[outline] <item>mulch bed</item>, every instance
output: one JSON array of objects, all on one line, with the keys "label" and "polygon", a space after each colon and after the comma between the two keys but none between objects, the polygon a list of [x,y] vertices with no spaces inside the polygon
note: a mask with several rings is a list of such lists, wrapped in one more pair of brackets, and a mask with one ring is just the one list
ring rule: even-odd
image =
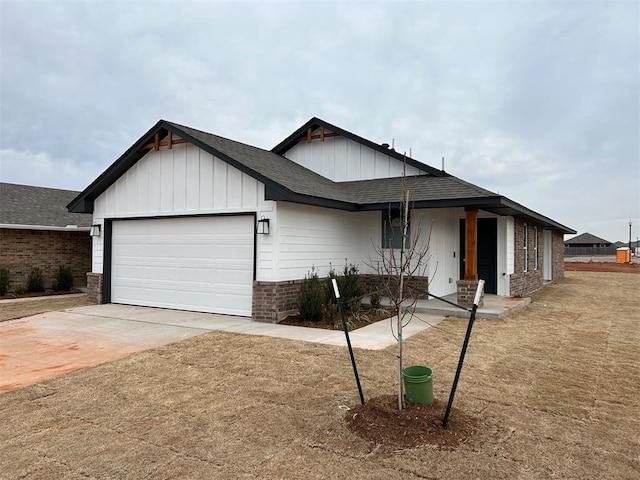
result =
[{"label": "mulch bed", "polygon": [[[287,317],[278,323],[285,325],[297,326],[333,330],[342,330],[341,320],[337,320],[336,323],[330,323],[323,319],[324,320],[315,321],[303,320],[297,315],[293,315]],[[355,326],[354,330],[371,324],[390,317],[393,313],[389,312],[382,315],[374,313],[373,309],[363,309],[361,313],[367,314],[368,321],[362,320],[355,320],[351,318],[347,314],[346,318]]]},{"label": "mulch bed", "polygon": [[442,428],[442,423],[447,403],[437,399],[430,405],[421,405],[408,402],[403,410],[398,410],[398,400],[396,395],[386,395],[367,400],[364,405],[359,405],[346,413],[345,418],[347,426],[352,432],[365,439],[377,444],[399,449],[415,447],[421,445],[431,445],[441,449],[453,449],[473,435],[476,428],[476,421],[457,408],[452,408],[449,417],[447,429]]}]

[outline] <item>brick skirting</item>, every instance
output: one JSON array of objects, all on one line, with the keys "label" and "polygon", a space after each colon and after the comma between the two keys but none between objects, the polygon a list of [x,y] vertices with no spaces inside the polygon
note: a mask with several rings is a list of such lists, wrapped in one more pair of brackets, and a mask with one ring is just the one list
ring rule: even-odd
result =
[{"label": "brick skirting", "polygon": [[103,277],[103,274],[90,272],[86,274],[87,276],[87,291],[88,295],[87,300],[89,303],[98,304],[102,304]]},{"label": "brick skirting", "polygon": [[[458,280],[457,283],[457,303],[464,307],[471,308],[475,299],[475,295],[477,290],[478,284],[478,280]],[[483,307],[484,303],[484,291],[483,289],[478,307]]]},{"label": "brick skirting", "polygon": [[298,297],[300,289],[303,280],[290,280],[292,281],[270,282],[254,281],[253,288],[252,317],[255,321],[270,323],[276,323],[291,315],[296,314],[298,310]]}]

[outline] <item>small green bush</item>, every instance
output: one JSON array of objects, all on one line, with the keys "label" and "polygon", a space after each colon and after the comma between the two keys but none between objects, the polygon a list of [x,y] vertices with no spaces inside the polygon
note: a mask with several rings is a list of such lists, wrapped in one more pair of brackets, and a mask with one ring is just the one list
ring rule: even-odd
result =
[{"label": "small green bush", "polygon": [[7,294],[11,282],[10,279],[10,273],[8,269],[3,267],[1,268],[0,269],[0,296],[3,296]]},{"label": "small green bush", "polygon": [[379,292],[375,292],[370,295],[370,304],[372,308],[377,310],[381,308],[381,296]]},{"label": "small green bush", "polygon": [[334,301],[331,303],[325,303],[322,307],[322,316],[328,325],[333,326],[335,323],[340,322],[340,319],[338,311],[338,305]]},{"label": "small green bush", "polygon": [[56,280],[54,284],[53,289],[57,291],[68,291],[72,290],[73,286],[73,277],[72,272],[70,267],[60,266],[57,275]]},{"label": "small green bush", "polygon": [[303,320],[318,321],[322,319],[322,311],[325,304],[326,294],[323,284],[320,280],[316,269],[312,268],[311,272],[308,273],[302,283],[298,299],[299,316]]},{"label": "small green bush", "polygon": [[34,267],[31,271],[28,278],[27,283],[27,290],[31,292],[45,292],[44,279],[42,272],[39,267]]},{"label": "small green bush", "polygon": [[360,297],[363,295],[363,291],[360,285],[360,278],[358,268],[355,264],[345,264],[343,275],[336,278],[342,299],[348,303],[350,309],[357,309],[361,303]]}]

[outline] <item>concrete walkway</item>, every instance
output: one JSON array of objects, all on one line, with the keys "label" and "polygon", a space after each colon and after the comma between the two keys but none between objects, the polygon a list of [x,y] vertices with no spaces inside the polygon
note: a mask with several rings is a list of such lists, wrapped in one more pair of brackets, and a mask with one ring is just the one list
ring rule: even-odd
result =
[{"label": "concrete walkway", "polygon": [[[249,318],[144,307],[107,304],[75,308],[63,311],[52,312],[0,323],[0,393],[19,388],[146,350],[212,331],[218,331],[274,337],[346,347],[345,332],[339,331],[254,322]],[[447,315],[468,317],[468,312],[436,300],[418,302],[414,319],[402,330],[406,339],[439,323]],[[389,320],[383,320],[349,333],[353,348],[380,350],[396,343]],[[529,299],[510,299],[486,295],[484,309],[480,310],[480,317],[498,318],[510,310],[527,304]]]}]

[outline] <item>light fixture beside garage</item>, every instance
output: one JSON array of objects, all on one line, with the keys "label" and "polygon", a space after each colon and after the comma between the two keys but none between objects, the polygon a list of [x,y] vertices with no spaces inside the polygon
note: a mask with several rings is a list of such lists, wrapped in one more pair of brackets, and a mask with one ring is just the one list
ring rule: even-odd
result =
[{"label": "light fixture beside garage", "polygon": [[92,224],[90,228],[90,236],[95,237],[99,237],[101,233],[101,225],[99,224]]},{"label": "light fixture beside garage", "polygon": [[260,234],[269,234],[269,219],[265,219],[263,215],[258,221],[257,224],[257,233]]}]

